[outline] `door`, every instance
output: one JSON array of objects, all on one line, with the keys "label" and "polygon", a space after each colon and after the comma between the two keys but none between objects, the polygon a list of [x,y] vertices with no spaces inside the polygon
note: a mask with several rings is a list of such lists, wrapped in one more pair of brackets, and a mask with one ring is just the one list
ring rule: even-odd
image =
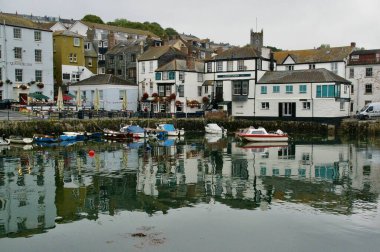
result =
[{"label": "door", "polygon": [[19,96],[20,105],[26,105],[27,103],[27,94],[25,93],[20,93]]},{"label": "door", "polygon": [[286,102],[284,103],[279,103],[279,117],[296,117],[296,103]]}]

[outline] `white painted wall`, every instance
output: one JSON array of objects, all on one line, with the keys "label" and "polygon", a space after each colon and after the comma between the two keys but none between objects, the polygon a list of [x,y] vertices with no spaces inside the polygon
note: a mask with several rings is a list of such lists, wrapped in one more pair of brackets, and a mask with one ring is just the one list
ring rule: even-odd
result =
[{"label": "white painted wall", "polygon": [[[340,62],[335,62],[333,63],[337,63],[337,69],[336,74],[344,78],[346,78],[346,63],[342,61]],[[290,57],[288,57],[286,61],[288,61],[290,62],[285,64],[290,64],[294,66],[294,70],[305,70],[309,69],[309,64],[293,64]],[[320,69],[322,68],[332,71],[332,62],[329,62],[325,63],[311,63],[314,64],[316,69]],[[279,71],[288,71],[288,65],[281,64],[278,64],[276,70]]]},{"label": "white painted wall", "polygon": [[[43,89],[37,90],[48,96],[53,98],[53,85],[54,81],[53,76],[53,43],[52,32],[48,31],[41,31],[41,41],[34,41],[34,29],[21,28],[21,39],[15,39],[13,35],[14,26],[0,25],[0,44],[2,53],[0,61],[0,67],[2,70],[3,83],[7,79],[11,80],[14,83],[12,85],[4,84],[0,89],[3,93],[3,99],[8,98],[19,100],[19,93],[28,93],[30,92],[29,88],[25,90],[17,88],[22,84],[26,84],[31,81],[35,80],[35,70],[42,70],[42,81],[45,85]],[[14,57],[14,47],[22,47],[22,59],[17,61]],[[15,81],[15,69],[22,69],[23,73],[23,79],[20,83]],[[42,62],[35,62],[35,50],[40,49],[42,53]]]}]

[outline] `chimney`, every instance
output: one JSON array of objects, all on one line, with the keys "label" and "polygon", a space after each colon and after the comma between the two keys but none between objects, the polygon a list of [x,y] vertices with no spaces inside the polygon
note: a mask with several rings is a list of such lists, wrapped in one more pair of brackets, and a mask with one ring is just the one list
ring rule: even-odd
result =
[{"label": "chimney", "polygon": [[113,31],[110,31],[108,35],[108,48],[111,49],[115,46],[116,42],[115,35]]},{"label": "chimney", "polygon": [[354,48],[356,47],[356,42],[351,42],[351,47]]},{"label": "chimney", "polygon": [[186,59],[186,63],[188,70],[192,70],[195,69],[195,58],[190,56],[189,55]]}]

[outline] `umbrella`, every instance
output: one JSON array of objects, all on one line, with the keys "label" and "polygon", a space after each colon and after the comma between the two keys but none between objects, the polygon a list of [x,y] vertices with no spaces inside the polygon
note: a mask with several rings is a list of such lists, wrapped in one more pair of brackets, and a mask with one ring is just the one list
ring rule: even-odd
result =
[{"label": "umbrella", "polygon": [[123,111],[127,110],[127,92],[128,91],[124,90],[123,99],[122,106],[122,110],[125,110]]},{"label": "umbrella", "polygon": [[76,98],[76,104],[78,108],[82,107],[82,100],[81,96],[80,87],[78,87]]},{"label": "umbrella", "polygon": [[49,97],[40,93],[36,93],[37,92],[33,93],[29,93],[28,96],[29,97],[39,100],[48,100],[49,98]]},{"label": "umbrella", "polygon": [[57,99],[57,108],[60,112],[64,107],[63,100],[63,96],[61,87],[59,87]]},{"label": "umbrella", "polygon": [[95,95],[93,103],[94,109],[94,110],[98,111],[100,106],[99,90],[97,88],[95,91]]}]

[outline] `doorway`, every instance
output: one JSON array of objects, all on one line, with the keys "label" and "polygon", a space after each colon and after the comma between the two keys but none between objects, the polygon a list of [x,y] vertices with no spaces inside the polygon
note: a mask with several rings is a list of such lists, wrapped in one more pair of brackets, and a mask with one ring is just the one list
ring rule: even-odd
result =
[{"label": "doorway", "polygon": [[285,102],[283,103],[279,103],[279,117],[290,117],[295,118],[296,116],[296,103],[294,102]]}]

